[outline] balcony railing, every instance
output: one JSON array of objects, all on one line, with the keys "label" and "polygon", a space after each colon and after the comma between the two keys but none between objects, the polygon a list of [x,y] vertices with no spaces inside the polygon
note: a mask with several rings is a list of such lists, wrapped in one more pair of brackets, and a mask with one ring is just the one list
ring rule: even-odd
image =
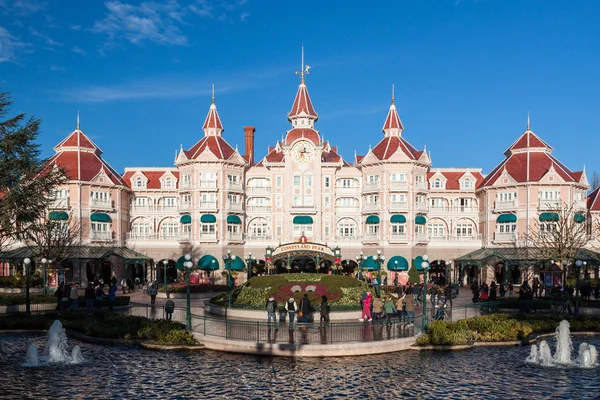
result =
[{"label": "balcony railing", "polygon": [[370,241],[379,241],[380,237],[380,235],[378,234],[364,234],[362,240],[363,242]]},{"label": "balcony railing", "polygon": [[272,239],[272,235],[268,234],[257,235],[255,234],[246,234],[245,236],[246,240],[251,241],[261,241],[270,240]]},{"label": "balcony railing", "polygon": [[191,239],[191,233],[187,232],[183,233],[171,232],[149,233],[138,233],[130,232],[126,234],[126,240],[179,240],[181,235],[189,235]]},{"label": "balcony railing", "polygon": [[419,191],[427,191],[427,189],[428,187],[426,182],[415,182],[415,189]]},{"label": "balcony railing", "polygon": [[463,206],[457,205],[453,206],[441,205],[429,205],[429,211],[432,213],[472,213],[479,212],[475,206]]},{"label": "balcony railing", "polygon": [[271,208],[270,206],[256,205],[252,205],[248,207],[248,211],[252,213],[264,213],[271,212]]},{"label": "balcony railing", "polygon": [[180,203],[178,207],[178,210],[181,211],[190,211],[192,208],[192,204],[191,202],[187,202],[185,203]]},{"label": "balcony railing", "polygon": [[335,238],[335,240],[340,241],[354,241],[358,240],[358,236],[354,235],[336,235]]},{"label": "balcony railing", "polygon": [[560,200],[546,200],[540,199],[539,202],[538,210],[558,210],[562,208],[562,201]]},{"label": "balcony railing", "polygon": [[576,211],[587,210],[587,205],[585,200],[575,200],[573,206],[574,210]]},{"label": "balcony railing", "polygon": [[393,242],[403,242],[408,241],[408,234],[406,233],[394,233],[390,234],[390,241]]},{"label": "balcony railing", "polygon": [[517,235],[515,232],[507,233],[503,233],[495,232],[494,235],[494,241],[497,242],[516,242],[517,240]]},{"label": "balcony railing", "polygon": [[178,205],[174,204],[165,204],[167,205],[162,205],[158,207],[158,210],[163,212],[176,213],[178,210]]},{"label": "balcony railing", "polygon": [[90,239],[93,241],[108,241],[112,240],[112,232],[95,231],[91,231],[90,234]]},{"label": "balcony railing", "polygon": [[180,232],[179,235],[179,241],[190,241],[192,238],[192,233],[190,232]]},{"label": "balcony railing", "polygon": [[236,233],[230,232],[228,232],[227,235],[227,239],[230,241],[240,241],[244,240],[242,238],[243,236],[241,232]]},{"label": "balcony railing", "polygon": [[50,203],[49,207],[52,209],[67,209],[69,206],[69,199],[68,197],[66,198],[59,198],[53,199]]},{"label": "balcony railing", "polygon": [[216,189],[217,187],[217,181],[215,180],[200,180],[199,185],[200,188],[207,189]]},{"label": "balcony railing", "polygon": [[429,210],[427,203],[423,202],[416,202],[415,205],[415,211],[420,212],[428,212]]},{"label": "balcony railing", "polygon": [[335,208],[335,212],[338,213],[354,213],[359,212],[359,206],[355,205],[351,206],[343,205],[337,205]]},{"label": "balcony railing", "polygon": [[207,241],[215,241],[217,240],[217,236],[216,232],[212,233],[200,233],[199,238],[200,240]]},{"label": "balcony railing", "polygon": [[504,211],[513,210],[517,209],[518,205],[518,203],[516,199],[512,199],[514,200],[504,201],[495,201],[494,208],[495,211]]},{"label": "balcony railing", "polygon": [[233,211],[242,211],[242,203],[236,203],[228,202],[227,205],[227,209]]},{"label": "balcony railing", "polygon": [[408,211],[408,202],[404,201],[399,201],[401,202],[395,201],[397,202],[391,202],[390,205],[390,211]]},{"label": "balcony railing", "polygon": [[256,194],[266,194],[271,192],[271,187],[269,186],[248,186],[247,188],[249,193]]},{"label": "balcony railing", "polygon": [[366,191],[377,191],[379,188],[380,187],[379,182],[370,182],[363,184],[363,192]]},{"label": "balcony railing", "polygon": [[130,209],[132,213],[149,213],[147,212],[153,211],[153,207],[148,205],[132,205]]},{"label": "balcony railing", "polygon": [[363,207],[363,211],[374,211],[379,210],[380,207],[380,203],[365,203]]},{"label": "balcony railing", "polygon": [[358,185],[352,186],[347,186],[337,185],[335,188],[336,193],[341,194],[355,194],[359,189]]},{"label": "balcony railing", "polygon": [[202,210],[216,210],[217,208],[217,202],[208,202],[204,201],[204,202],[201,201],[199,205],[199,209]]},{"label": "balcony railing", "polygon": [[427,234],[423,233],[415,233],[415,241],[421,243],[423,243],[428,242],[428,238]]},{"label": "balcony railing", "polygon": [[110,200],[98,199],[92,198],[90,204],[92,208],[95,208],[108,209],[112,208],[112,201]]},{"label": "balcony railing", "polygon": [[389,186],[390,188],[390,190],[407,190],[408,188],[408,182],[406,181],[392,181]]},{"label": "balcony railing", "polygon": [[191,181],[182,181],[180,184],[180,189],[190,189],[192,185],[191,186]]},{"label": "balcony railing", "polygon": [[228,180],[227,185],[227,189],[232,190],[242,190],[242,183],[240,182],[229,182]]},{"label": "balcony railing", "polygon": [[314,205],[292,205],[291,208],[291,212],[296,213],[312,213],[316,212],[316,206]]}]

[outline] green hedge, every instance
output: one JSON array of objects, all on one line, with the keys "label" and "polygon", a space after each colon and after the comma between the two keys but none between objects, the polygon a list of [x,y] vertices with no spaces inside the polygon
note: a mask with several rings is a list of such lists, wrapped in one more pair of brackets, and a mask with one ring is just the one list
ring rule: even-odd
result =
[{"label": "green hedge", "polygon": [[[555,331],[560,322],[565,318],[561,316],[510,314],[494,314],[487,316],[480,316],[455,322],[443,321],[434,321],[429,324],[426,332],[417,339],[417,345],[463,345],[473,341],[488,342],[496,342],[521,340],[534,333],[546,333]],[[581,316],[576,318],[570,319],[571,331],[593,331],[600,332],[600,318]]]},{"label": "green hedge", "polygon": [[[227,285],[200,284],[190,284],[190,293],[197,293],[218,292],[227,291]],[[187,283],[175,283],[168,285],[168,293],[187,293]],[[164,285],[158,285],[159,291],[164,292]]]},{"label": "green hedge", "polygon": [[[25,294],[9,294],[5,295],[0,295],[0,305],[14,305],[25,304]],[[36,295],[30,295],[30,300],[31,304],[48,304],[57,303],[57,298],[52,294],[40,295],[34,294]],[[116,296],[116,302],[122,304],[127,304],[131,301],[129,296]],[[80,294],[78,303],[79,307],[85,307],[85,300],[81,294]],[[110,304],[107,298],[102,301],[102,306],[106,307]]]},{"label": "green hedge", "polygon": [[[26,288],[26,278],[19,273],[11,276],[4,276],[0,277],[0,288]],[[30,276],[30,287],[35,288],[41,288],[43,285],[43,279],[37,270],[36,272]]]},{"label": "green hedge", "polygon": [[157,344],[176,345],[191,345],[195,343],[192,334],[185,330],[185,325],[175,322],[163,320],[151,320],[141,317],[129,316],[113,313],[96,312],[92,314],[75,313],[34,315],[18,314],[0,317],[0,330],[7,329],[48,329],[55,320],[59,319],[65,329],[77,331],[92,337],[99,338],[137,340],[147,340]]}]

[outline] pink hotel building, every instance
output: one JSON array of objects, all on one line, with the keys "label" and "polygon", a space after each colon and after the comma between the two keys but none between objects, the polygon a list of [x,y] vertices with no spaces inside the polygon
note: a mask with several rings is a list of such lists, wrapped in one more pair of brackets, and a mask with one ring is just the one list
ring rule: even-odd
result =
[{"label": "pink hotel building", "polygon": [[[78,128],[54,148],[56,153],[49,162],[66,168],[71,182],[57,192],[52,211],[66,211],[71,218],[80,218],[84,231],[83,243],[93,246],[125,246],[150,257],[156,262],[166,259],[176,260],[190,251],[196,260],[207,253],[219,260],[228,250],[244,260],[251,253],[263,261],[266,248],[297,241],[304,234],[309,241],[341,249],[342,265],[353,268],[360,252],[369,255],[381,250],[388,260],[394,256],[410,261],[427,252],[431,260],[450,260],[482,248],[523,246],[521,238],[536,225],[540,212],[554,210],[564,201],[586,216],[600,210],[598,190],[585,199],[589,187],[585,171],[573,172],[552,155],[552,148],[528,128],[504,151],[505,158],[487,175],[478,168],[434,168],[426,149],[418,150],[405,139],[403,126],[393,99],[383,123],[383,138],[372,148],[351,160],[344,160],[334,145],[324,140],[314,126],[318,118],[302,75],[288,118],[291,125],[283,140],[276,142],[260,160],[254,158],[254,127],[245,126],[245,150],[243,155],[225,140],[223,127],[213,96],[200,140],[188,149],[179,151],[172,167],[157,168],[129,167],[120,175],[102,158],[102,150]],[[489,282],[493,277],[493,264],[455,276],[465,281],[479,274]],[[117,260],[111,267],[118,277],[124,274],[124,266]]]}]

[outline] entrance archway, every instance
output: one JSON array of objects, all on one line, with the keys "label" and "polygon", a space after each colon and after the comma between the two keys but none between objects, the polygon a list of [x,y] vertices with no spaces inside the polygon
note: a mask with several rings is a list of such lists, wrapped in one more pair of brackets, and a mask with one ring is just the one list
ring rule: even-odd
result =
[{"label": "entrance archway", "polygon": [[[175,282],[177,278],[176,261],[169,258],[166,268],[166,275],[167,283]],[[164,284],[165,275],[164,264],[164,260],[161,260],[157,265],[157,283]]]},{"label": "entrance archway", "polygon": [[358,265],[356,261],[348,259],[341,261],[341,265],[343,269],[343,273],[352,276],[354,276],[355,271],[358,267]]}]

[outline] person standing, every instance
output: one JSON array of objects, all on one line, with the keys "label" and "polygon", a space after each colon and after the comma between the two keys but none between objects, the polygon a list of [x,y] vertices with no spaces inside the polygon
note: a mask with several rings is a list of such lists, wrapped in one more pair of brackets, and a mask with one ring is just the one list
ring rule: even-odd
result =
[{"label": "person standing", "polygon": [[384,310],[384,303],[380,297],[375,297],[373,301],[373,315],[376,321],[382,319],[383,314]]},{"label": "person standing", "polygon": [[322,325],[329,322],[329,311],[328,300],[327,298],[324,294],[322,297],[322,301],[320,307],[320,324]]},{"label": "person standing", "polygon": [[372,296],[370,292],[367,292],[365,297],[362,302],[362,317],[359,319],[360,323],[364,321],[366,317],[368,317],[368,321],[372,321],[371,310],[371,306]]},{"label": "person standing", "polygon": [[71,286],[69,295],[70,301],[70,309],[74,311],[78,311],[78,290],[76,284],[72,283]]},{"label": "person standing", "polygon": [[292,330],[296,312],[298,310],[298,306],[293,297],[292,297],[288,300],[287,304],[287,308],[289,321],[289,326]]},{"label": "person standing", "polygon": [[168,299],[165,303],[164,307],[166,316],[166,320],[171,321],[172,321],[172,316],[174,311],[175,305],[174,301],[172,299]]},{"label": "person standing", "polygon": [[158,292],[156,284],[156,282],[152,282],[154,283],[151,283],[148,290],[148,294],[150,295],[151,299],[151,305],[153,306],[155,305],[156,297]]},{"label": "person standing", "polygon": [[406,315],[406,321],[410,323],[411,325],[414,324],[415,316],[415,310],[414,295],[410,292],[405,295],[404,300],[404,304]]},{"label": "person standing", "polygon": [[299,321],[300,321],[305,324],[308,323],[308,318],[310,314],[311,310],[311,306],[310,301],[307,294],[305,293],[300,302],[299,307]]},{"label": "person standing", "polygon": [[57,304],[55,310],[60,310],[64,288],[64,282],[61,282],[54,294],[57,300]]},{"label": "person standing", "polygon": [[452,299],[452,290],[451,285],[447,284],[444,290],[444,294],[445,298],[444,303],[445,305],[449,300],[451,308],[453,306]]},{"label": "person standing", "polygon": [[113,306],[116,301],[116,293],[118,289],[117,285],[115,284],[110,287],[108,292],[109,310],[110,311],[114,310],[113,309]]},{"label": "person standing", "polygon": [[121,282],[121,284],[123,295],[126,294],[127,281],[126,278],[123,278]]},{"label": "person standing", "polygon": [[388,325],[391,325],[391,318],[396,315],[397,311],[396,306],[395,308],[394,302],[391,295],[388,295],[386,300],[384,304],[384,308],[386,316],[386,320]]},{"label": "person standing", "polygon": [[489,300],[492,301],[496,301],[497,291],[497,286],[495,282],[496,281],[492,281],[489,288]]},{"label": "person standing", "polygon": [[509,297],[513,297],[514,295],[514,285],[512,281],[513,280],[510,280],[508,286],[508,295]]},{"label": "person standing", "polygon": [[271,327],[271,320],[273,320],[273,324],[276,328],[277,321],[276,319],[277,303],[273,295],[270,295],[267,301],[265,306],[266,308],[268,319],[268,328],[270,331]]},{"label": "person standing", "polygon": [[88,282],[88,284],[85,290],[84,295],[85,300],[86,304],[86,309],[88,312],[92,312],[94,307],[95,294],[92,282]]}]

